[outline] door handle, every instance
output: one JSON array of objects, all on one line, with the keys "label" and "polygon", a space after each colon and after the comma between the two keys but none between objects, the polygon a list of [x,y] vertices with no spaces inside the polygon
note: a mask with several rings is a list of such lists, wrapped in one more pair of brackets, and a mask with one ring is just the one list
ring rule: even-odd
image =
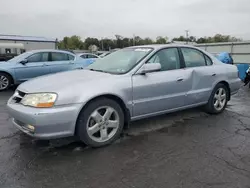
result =
[{"label": "door handle", "polygon": [[73,64],[75,63],[71,61],[70,63],[69,61],[69,64]]},{"label": "door handle", "polygon": [[212,73],[212,76],[216,76],[215,72],[213,75]]},{"label": "door handle", "polygon": [[184,80],[183,78],[180,78],[176,81],[180,82]]}]

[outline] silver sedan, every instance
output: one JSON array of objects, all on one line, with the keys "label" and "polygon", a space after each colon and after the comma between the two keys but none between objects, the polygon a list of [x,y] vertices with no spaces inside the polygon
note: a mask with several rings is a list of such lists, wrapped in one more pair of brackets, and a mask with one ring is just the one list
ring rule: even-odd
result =
[{"label": "silver sedan", "polygon": [[54,74],[33,79],[22,84],[18,87],[15,93],[9,100],[7,105],[9,112],[13,118],[13,123],[21,130],[31,136],[42,139],[50,139],[63,137],[76,136],[85,143],[93,147],[100,147],[111,143],[119,137],[124,127],[131,121],[171,112],[199,106],[203,106],[208,113],[217,114],[221,113],[225,108],[232,95],[236,93],[240,87],[240,80],[238,76],[237,66],[224,64],[208,53],[200,49],[191,46],[179,45],[150,45],[148,46],[139,46],[126,48],[115,52],[103,58],[100,58],[86,69]]}]

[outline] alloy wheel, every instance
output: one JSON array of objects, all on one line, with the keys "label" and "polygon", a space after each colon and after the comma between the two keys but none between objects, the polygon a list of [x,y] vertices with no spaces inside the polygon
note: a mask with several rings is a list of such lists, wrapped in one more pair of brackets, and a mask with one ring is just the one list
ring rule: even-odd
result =
[{"label": "alloy wheel", "polygon": [[218,88],[218,89],[215,94],[214,97],[214,108],[218,111],[222,110],[225,107],[227,99],[226,92],[227,91],[223,88]]},{"label": "alloy wheel", "polygon": [[0,90],[5,90],[9,85],[9,81],[7,77],[3,75],[1,75],[0,78]]},{"label": "alloy wheel", "polygon": [[104,107],[100,107],[92,112],[88,119],[87,124],[87,131],[88,135],[92,140],[100,143],[105,142],[111,139],[116,133],[118,131],[120,119],[119,121],[119,117],[120,118],[117,111],[113,108],[109,106],[102,106]]}]

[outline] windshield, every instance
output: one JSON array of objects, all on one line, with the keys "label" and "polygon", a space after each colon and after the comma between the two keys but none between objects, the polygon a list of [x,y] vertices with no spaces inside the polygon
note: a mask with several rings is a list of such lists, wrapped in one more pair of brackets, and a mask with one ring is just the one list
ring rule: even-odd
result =
[{"label": "windshield", "polygon": [[9,60],[8,62],[16,62],[20,61],[24,59],[31,54],[31,52],[27,52],[22,54],[21,54]]},{"label": "windshield", "polygon": [[104,57],[97,60],[87,68],[95,71],[99,71],[111,73],[116,74],[122,74],[126,73],[131,70],[134,66],[153,50],[152,48],[127,48],[112,53],[107,56]]}]

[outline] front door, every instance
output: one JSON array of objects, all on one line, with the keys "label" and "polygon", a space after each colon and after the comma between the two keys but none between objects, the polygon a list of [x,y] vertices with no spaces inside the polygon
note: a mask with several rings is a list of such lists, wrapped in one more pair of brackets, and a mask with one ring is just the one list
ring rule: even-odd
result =
[{"label": "front door", "polygon": [[174,109],[177,109],[187,104],[186,97],[186,92],[190,89],[191,85],[191,74],[183,68],[183,64],[180,60],[179,52],[177,48],[166,48],[156,53],[147,63],[161,63],[161,71],[157,72],[148,73],[144,75],[135,75],[132,77],[133,91],[133,106],[134,104],[133,113],[133,117],[138,118],[142,117],[145,115],[152,115]]},{"label": "front door", "polygon": [[20,83],[24,81],[28,80],[35,77],[45,75],[50,73],[50,71],[46,64],[48,61],[49,53],[47,52],[37,52],[39,53],[35,53],[26,58],[27,59],[27,63],[24,64],[18,63],[15,69],[16,80]]}]

